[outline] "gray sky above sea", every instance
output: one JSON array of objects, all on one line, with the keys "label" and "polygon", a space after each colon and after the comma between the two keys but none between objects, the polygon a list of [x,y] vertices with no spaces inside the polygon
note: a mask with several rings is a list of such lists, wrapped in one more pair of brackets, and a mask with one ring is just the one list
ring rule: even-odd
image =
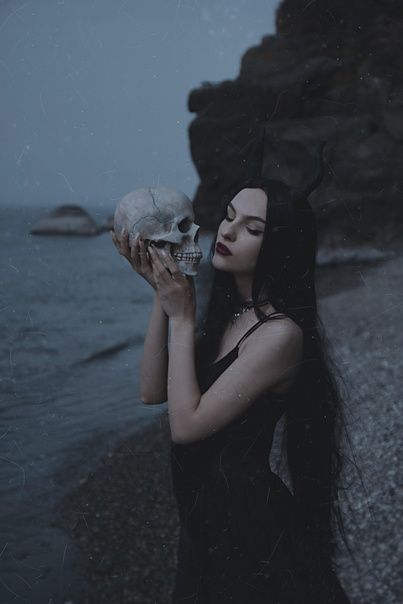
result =
[{"label": "gray sky above sea", "polygon": [[206,81],[213,82],[236,78],[239,70],[241,56],[248,48],[259,44],[263,36],[274,32],[276,0],[35,0],[0,0],[0,130],[1,144],[0,179],[0,206],[32,206],[55,207],[62,204],[79,204],[86,208],[111,209],[127,191],[146,185],[164,185],[179,188],[192,197],[198,183],[198,176],[191,160],[188,137],[188,126],[195,116],[187,111],[188,92]]}]

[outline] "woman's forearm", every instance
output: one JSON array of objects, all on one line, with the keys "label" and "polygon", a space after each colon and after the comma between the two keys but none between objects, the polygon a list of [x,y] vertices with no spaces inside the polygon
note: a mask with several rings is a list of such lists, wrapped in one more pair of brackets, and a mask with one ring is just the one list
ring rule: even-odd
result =
[{"label": "woman's forearm", "polygon": [[145,340],[143,356],[140,373],[140,386],[141,400],[146,404],[160,403],[167,400],[168,349],[168,324],[169,318],[161,306],[158,293],[156,293]]},{"label": "woman's forearm", "polygon": [[171,322],[171,336],[169,348],[170,352],[168,368],[168,413],[172,439],[176,442],[181,442],[187,431],[186,427],[188,420],[196,410],[201,398],[201,394],[195,367],[195,328],[194,319],[179,319],[173,318]]}]

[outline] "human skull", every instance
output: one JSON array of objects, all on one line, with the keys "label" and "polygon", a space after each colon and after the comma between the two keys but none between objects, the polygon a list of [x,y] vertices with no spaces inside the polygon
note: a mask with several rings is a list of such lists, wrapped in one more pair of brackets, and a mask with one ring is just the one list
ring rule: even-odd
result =
[{"label": "human skull", "polygon": [[126,229],[129,235],[129,245],[131,246],[136,235],[138,233],[146,240],[153,242],[159,249],[164,249],[171,254],[183,274],[197,276],[197,268],[202,256],[202,251],[197,243],[199,226],[194,221],[194,213],[192,203],[188,197],[181,191],[164,187],[148,187],[134,190],[124,196],[117,206],[114,215],[114,230],[118,238],[121,238],[123,229]]}]

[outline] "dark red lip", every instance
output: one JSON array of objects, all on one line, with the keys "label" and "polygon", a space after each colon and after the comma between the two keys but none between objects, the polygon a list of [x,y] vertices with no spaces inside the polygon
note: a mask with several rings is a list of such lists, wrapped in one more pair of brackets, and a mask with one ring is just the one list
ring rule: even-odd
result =
[{"label": "dark red lip", "polygon": [[224,255],[232,255],[232,254],[228,248],[223,244],[219,242],[216,245],[216,251]]}]

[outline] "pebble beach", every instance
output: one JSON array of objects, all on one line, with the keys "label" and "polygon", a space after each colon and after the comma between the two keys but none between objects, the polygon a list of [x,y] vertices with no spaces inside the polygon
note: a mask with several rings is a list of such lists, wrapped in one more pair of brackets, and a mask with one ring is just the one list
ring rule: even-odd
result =
[{"label": "pebble beach", "polygon": [[[352,464],[346,467],[345,480],[350,486],[342,504],[349,538],[356,563],[342,547],[338,559],[340,579],[353,604],[397,604],[403,602],[403,583],[401,577],[403,543],[400,537],[403,515],[402,499],[398,487],[401,477],[399,462],[399,436],[403,429],[401,388],[403,372],[402,335],[400,327],[403,323],[403,256],[399,252],[392,259],[318,270],[317,285],[319,313],[326,330],[332,356],[343,376],[342,390],[345,394],[349,434],[359,475]],[[168,419],[166,411],[148,425],[122,441],[98,463],[97,467],[85,476],[77,476],[76,485],[54,509],[53,525],[65,530],[81,552],[86,563],[85,574],[88,580],[88,591],[78,600],[65,600],[71,604],[168,604],[173,586],[179,525],[171,481],[169,455],[170,437]],[[279,445],[275,442],[272,454],[276,458]]]}]

